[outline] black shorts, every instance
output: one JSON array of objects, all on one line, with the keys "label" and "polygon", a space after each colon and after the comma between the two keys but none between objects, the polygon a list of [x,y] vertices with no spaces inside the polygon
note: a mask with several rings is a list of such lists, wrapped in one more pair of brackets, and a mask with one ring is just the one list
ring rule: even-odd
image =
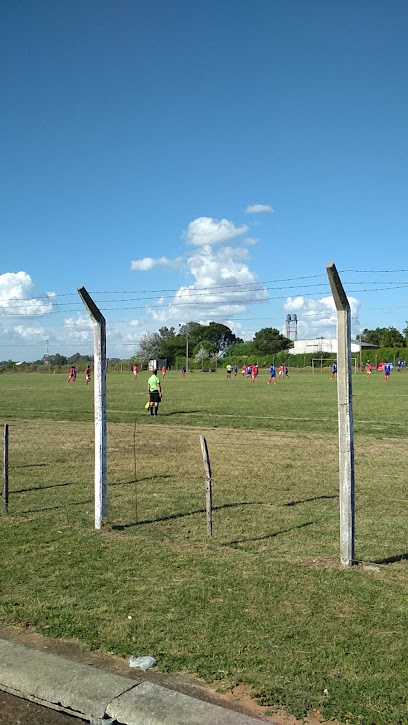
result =
[{"label": "black shorts", "polygon": [[154,391],[150,391],[149,396],[150,402],[157,403],[161,402],[160,401],[160,397],[158,389]]}]

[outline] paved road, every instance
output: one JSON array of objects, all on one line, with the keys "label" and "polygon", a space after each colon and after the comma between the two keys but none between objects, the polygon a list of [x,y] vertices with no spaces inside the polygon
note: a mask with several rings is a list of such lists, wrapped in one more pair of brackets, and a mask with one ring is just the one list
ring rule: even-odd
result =
[{"label": "paved road", "polygon": [[1,691],[0,692],[0,725],[81,725],[82,722],[85,725],[86,721],[36,704],[22,699]]}]

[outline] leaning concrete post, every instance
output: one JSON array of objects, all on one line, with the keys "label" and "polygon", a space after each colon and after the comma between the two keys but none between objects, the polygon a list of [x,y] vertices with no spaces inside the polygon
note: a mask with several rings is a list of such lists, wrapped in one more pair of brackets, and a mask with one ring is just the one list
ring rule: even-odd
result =
[{"label": "leaning concrete post", "polygon": [[95,436],[95,470],[94,474],[95,486],[95,528],[100,529],[102,525],[102,518],[107,515],[107,447],[106,402],[106,323],[105,319],[84,287],[79,287],[78,292],[93,321],[94,327],[94,414]]},{"label": "leaning concrete post", "polygon": [[337,341],[338,345],[337,362],[338,422],[339,438],[339,468],[340,490],[340,559],[343,564],[349,566],[354,563],[355,553],[355,486],[354,463],[354,435],[352,401],[351,337],[351,317],[349,303],[334,263],[329,263],[326,268],[337,312]]}]

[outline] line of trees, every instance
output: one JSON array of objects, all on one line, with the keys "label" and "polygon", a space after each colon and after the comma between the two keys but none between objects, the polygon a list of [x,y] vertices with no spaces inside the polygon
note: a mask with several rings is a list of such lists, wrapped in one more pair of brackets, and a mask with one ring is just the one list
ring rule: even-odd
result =
[{"label": "line of trees", "polygon": [[[161,327],[157,332],[147,333],[141,337],[137,350],[129,362],[137,361],[145,368],[150,359],[167,360],[167,365],[172,367],[182,365],[186,354],[186,344],[188,339],[189,357],[200,367],[215,366],[221,357],[223,363],[240,363],[258,359],[270,361],[273,356],[279,355],[283,359],[293,343],[280,333],[278,329],[270,327],[259,329],[251,341],[245,341],[234,334],[228,326],[217,322],[210,322],[207,326],[193,321],[179,327],[178,333],[174,327]],[[378,345],[378,356],[392,358],[392,354],[401,355],[408,346],[408,320],[401,333],[396,327],[364,329],[362,333],[362,341]],[[53,369],[60,369],[75,364],[80,371],[93,361],[93,355],[83,355],[78,352],[68,357],[59,353],[49,356],[48,361]],[[5,360],[0,362],[0,372],[14,369],[17,361]],[[21,366],[26,369],[31,365],[38,369],[46,367],[42,358],[31,363],[25,363]],[[126,363],[118,358],[111,358],[107,361],[110,365]],[[364,351],[364,359],[371,353]]]},{"label": "line of trees", "polygon": [[362,341],[365,342],[377,345],[381,348],[399,348],[408,347],[408,321],[406,321],[406,326],[401,332],[395,327],[382,328],[378,327],[374,329],[364,329],[362,333]]},{"label": "line of trees", "polygon": [[205,361],[215,362],[220,358],[226,359],[231,357],[240,358],[248,356],[268,356],[287,349],[291,346],[291,341],[285,337],[275,328],[263,328],[256,333],[252,341],[246,342],[234,334],[228,326],[215,322],[210,322],[207,326],[193,321],[180,327],[179,332],[173,327],[162,327],[157,332],[144,334],[140,341],[134,357],[144,365],[151,359],[166,359],[169,366],[173,366],[185,357],[188,340],[189,356],[203,366]]}]

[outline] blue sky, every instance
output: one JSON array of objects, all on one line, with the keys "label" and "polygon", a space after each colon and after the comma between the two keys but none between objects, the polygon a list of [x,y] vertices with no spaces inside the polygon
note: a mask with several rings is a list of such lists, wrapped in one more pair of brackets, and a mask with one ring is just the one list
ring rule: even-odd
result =
[{"label": "blue sky", "polygon": [[190,0],[59,2],[22,0],[0,5],[1,112],[1,178],[0,359],[34,359],[44,355],[46,338],[51,352],[92,352],[92,331],[75,290],[82,284],[93,294],[108,320],[108,356],[131,356],[142,332],[194,319],[223,321],[246,339],[263,326],[282,327],[287,312],[297,312],[303,336],[335,333],[325,263],[334,261],[341,272],[352,306],[355,333],[363,327],[397,325],[401,330],[407,317],[407,272],[373,273],[408,268],[407,248],[408,142],[407,60],[408,7],[405,1],[342,3],[326,0],[254,0]]}]

